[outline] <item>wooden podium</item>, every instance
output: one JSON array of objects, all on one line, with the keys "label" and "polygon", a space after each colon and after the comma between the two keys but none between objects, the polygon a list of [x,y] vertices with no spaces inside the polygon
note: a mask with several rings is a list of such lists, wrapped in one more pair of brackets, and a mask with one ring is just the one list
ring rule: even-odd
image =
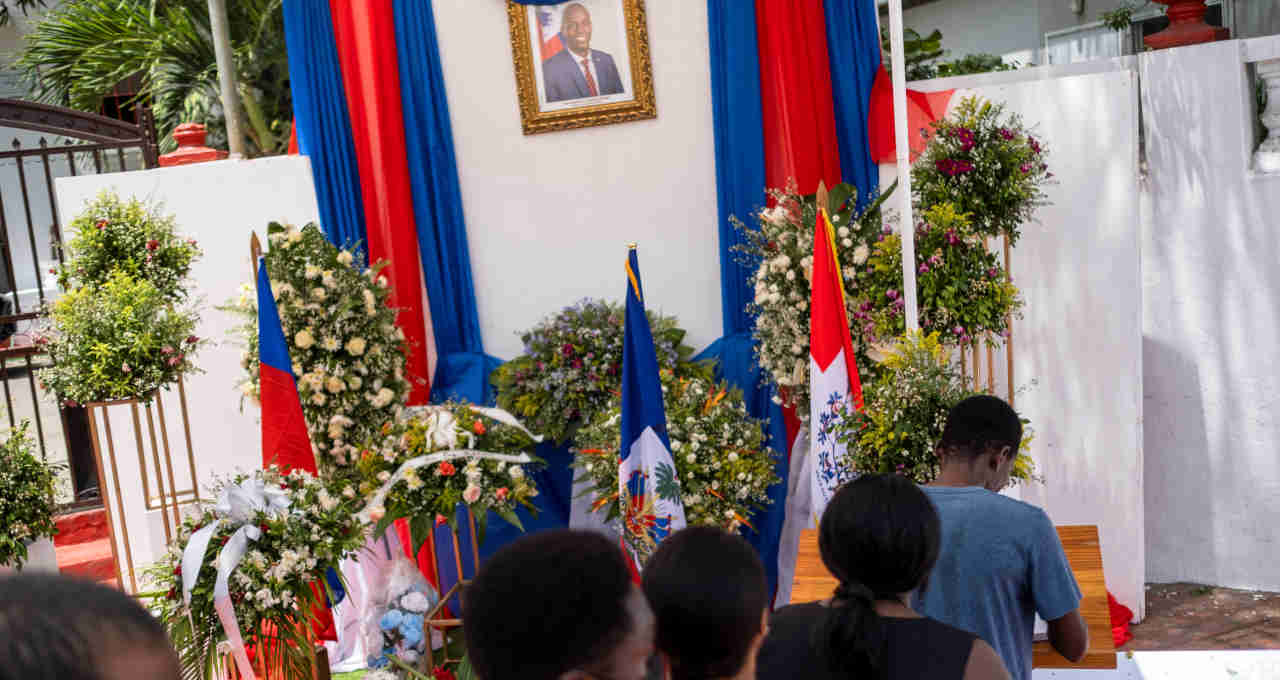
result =
[{"label": "wooden podium", "polygon": [[[1074,574],[1083,594],[1081,612],[1089,631],[1089,646],[1085,656],[1079,663],[1072,663],[1053,650],[1047,641],[1033,644],[1033,667],[1049,669],[1116,669],[1117,663],[1111,628],[1110,616],[1097,527],[1092,525],[1058,527],[1058,532]],[[792,590],[791,602],[808,602],[830,598],[838,583],[826,569],[820,557],[817,530],[806,530],[801,534]]]}]

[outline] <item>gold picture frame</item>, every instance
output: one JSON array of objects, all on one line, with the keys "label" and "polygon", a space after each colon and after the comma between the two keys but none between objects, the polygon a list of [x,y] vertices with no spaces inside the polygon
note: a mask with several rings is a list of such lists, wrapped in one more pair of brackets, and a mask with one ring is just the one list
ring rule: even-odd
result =
[{"label": "gold picture frame", "polygon": [[[527,135],[657,118],[644,0],[572,0],[556,5],[524,5],[508,0],[508,15],[519,106],[523,133]],[[590,55],[590,66],[584,68],[570,60],[585,51]],[[577,27],[586,13],[586,43],[582,42],[583,31],[575,27],[562,32],[562,24]],[[614,59],[620,41],[624,42],[625,58]],[[566,33],[578,49],[571,50],[562,43]],[[579,7],[567,20],[564,15],[575,5]],[[590,86],[583,76],[590,73]]]}]

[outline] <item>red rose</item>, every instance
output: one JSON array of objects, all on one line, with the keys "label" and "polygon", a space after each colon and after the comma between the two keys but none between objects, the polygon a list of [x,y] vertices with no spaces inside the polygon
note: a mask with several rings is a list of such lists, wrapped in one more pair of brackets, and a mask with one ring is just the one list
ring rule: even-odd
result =
[{"label": "red rose", "polygon": [[173,576],[181,576],[182,572],[182,568],[180,563],[174,568],[173,572]]},{"label": "red rose", "polygon": [[270,526],[265,523],[259,525],[259,527],[261,531],[265,533],[269,531],[269,527]]},{"label": "red rose", "polygon": [[185,340],[189,344],[196,344],[199,340],[198,336],[191,335]]},{"label": "red rose", "polygon": [[447,518],[441,514],[437,514],[435,521],[436,526],[440,526],[447,523]]},{"label": "red rose", "polygon": [[225,545],[229,540],[229,536],[225,536],[221,537],[220,542],[221,545]]},{"label": "red rose", "polygon": [[146,249],[150,251],[154,251],[158,249],[160,244],[157,239],[150,239],[146,245]]},{"label": "red rose", "polygon": [[509,491],[507,487],[502,487],[497,489],[495,493],[497,499],[501,501],[506,499]]},{"label": "red rose", "polygon": [[473,425],[473,430],[475,434],[480,435],[484,435],[486,432],[486,428],[484,424],[481,420],[476,420]]},{"label": "red rose", "polygon": [[177,590],[171,587],[167,594],[168,599],[173,600],[178,600]]},{"label": "red rose", "polygon": [[108,220],[101,220],[96,223],[96,229],[100,230],[104,229],[108,224]]},{"label": "red rose", "polygon": [[453,475],[457,472],[455,466],[448,461],[443,461],[438,465],[437,473],[442,476],[448,477]]},{"label": "red rose", "polygon": [[432,674],[434,680],[456,680],[454,673],[450,670],[443,667],[438,667],[433,669]]}]

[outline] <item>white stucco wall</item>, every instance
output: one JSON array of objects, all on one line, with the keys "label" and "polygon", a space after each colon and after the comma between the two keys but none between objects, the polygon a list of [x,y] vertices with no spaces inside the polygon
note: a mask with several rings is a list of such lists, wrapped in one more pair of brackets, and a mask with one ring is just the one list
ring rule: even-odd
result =
[{"label": "white stucco wall", "polygon": [[505,2],[454,2],[434,3],[450,109],[485,351],[508,360],[523,349],[517,333],[583,296],[622,300],[627,242],[637,241],[648,308],[677,316],[689,332],[688,343],[700,349],[721,335],[716,194],[706,4],[684,0],[646,1],[658,114],[657,119],[525,137],[521,130]]},{"label": "white stucco wall", "polygon": [[[1251,109],[1242,56],[1245,42],[1235,41],[1144,54],[1140,57],[1148,164],[1148,211],[1143,227],[1144,358],[1148,577],[1153,581],[1194,581],[1234,587],[1280,590],[1280,543],[1274,531],[1280,512],[1280,421],[1277,417],[1276,377],[1280,370],[1280,268],[1280,252],[1275,227],[1280,208],[1280,176],[1258,177],[1248,174],[1248,154],[1252,149]],[[1254,42],[1280,56],[1280,37]]]},{"label": "white stucco wall", "polygon": [[[950,79],[948,86],[958,88],[951,105],[972,94],[1003,104],[1020,115],[1050,149],[1048,161],[1057,183],[1047,188],[1051,205],[1041,208],[1013,251],[1012,272],[1025,300],[1024,318],[1014,323],[1014,369],[1017,410],[1031,420],[1035,433],[1032,455],[1046,483],[1021,485],[1012,494],[1047,511],[1055,525],[1092,524],[1099,527],[1108,588],[1141,619],[1145,612],[1143,551],[1141,297],[1139,271],[1139,214],[1137,201],[1137,82],[1129,70],[1075,75],[1076,69],[1041,68],[1027,71]],[[997,393],[1006,396],[1003,353],[996,360]],[[894,165],[883,165],[882,187],[897,173]]]},{"label": "white stucco wall", "polygon": [[[198,241],[205,254],[192,268],[193,299],[201,302],[201,320],[197,334],[217,343],[201,351],[195,362],[203,372],[189,378],[186,385],[193,446],[201,484],[208,484],[214,477],[261,468],[261,433],[256,408],[250,401],[242,413],[237,383],[245,375],[240,363],[241,348],[229,335],[240,318],[213,308],[238,296],[241,284],[253,282],[248,243],[251,230],[265,238],[266,225],[272,220],[300,225],[319,219],[308,158],[298,156],[283,156],[247,161],[222,161],[147,171],[56,179],[57,202],[61,215],[73,216],[102,189],[113,189],[121,195],[162,202],[165,212],[175,215],[179,232]],[[136,452],[127,408],[110,413],[119,464],[135,564],[141,567],[163,548],[163,530],[158,510],[144,513]],[[164,397],[175,470],[180,486],[190,486],[175,395]]]}]

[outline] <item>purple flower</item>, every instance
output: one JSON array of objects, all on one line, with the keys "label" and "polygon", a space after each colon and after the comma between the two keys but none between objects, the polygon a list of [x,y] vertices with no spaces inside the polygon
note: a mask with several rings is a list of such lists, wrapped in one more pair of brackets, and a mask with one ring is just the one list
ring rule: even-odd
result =
[{"label": "purple flower", "polygon": [[1011,141],[1015,138],[1015,134],[1007,128],[1001,128],[999,133],[1003,139],[1007,141]]},{"label": "purple flower", "polygon": [[898,291],[894,289],[888,289],[885,294],[888,299],[893,300],[898,299],[899,295]]},{"label": "purple flower", "polygon": [[973,171],[973,165],[969,161],[952,159],[948,159],[935,160],[935,166],[938,171],[950,177],[953,177]]},{"label": "purple flower", "polygon": [[976,142],[975,134],[970,130],[966,128],[959,128],[954,131],[953,136],[958,139],[961,145],[961,150],[966,152],[972,149]]},{"label": "purple flower", "polygon": [[892,227],[888,224],[884,224],[882,227],[882,235],[890,235],[893,231]]},{"label": "purple flower", "polygon": [[922,262],[918,268],[918,274],[924,274],[930,271],[929,266],[927,262]]},{"label": "purple flower", "polygon": [[1023,174],[1028,174],[1031,170],[1031,163],[1023,163],[1020,167],[1020,169]]},{"label": "purple flower", "polygon": [[965,332],[963,326],[955,326],[952,333],[958,336],[963,336]]},{"label": "purple flower", "polygon": [[998,268],[993,267],[987,270],[987,274],[988,278],[993,278],[991,279],[995,279],[998,273]]},{"label": "purple flower", "polygon": [[1042,148],[1038,141],[1033,137],[1028,136],[1028,145],[1032,151],[1036,154],[1040,154],[1042,152]]},{"label": "purple flower", "polygon": [[566,357],[572,356],[574,351],[572,344],[566,343],[562,346],[562,354]]},{"label": "purple flower", "polygon": [[928,259],[929,264],[934,267],[939,266],[942,262],[942,256],[935,254]]},{"label": "purple flower", "polygon": [[946,232],[946,239],[948,244],[953,246],[960,244],[960,240],[956,231],[953,229]]}]

